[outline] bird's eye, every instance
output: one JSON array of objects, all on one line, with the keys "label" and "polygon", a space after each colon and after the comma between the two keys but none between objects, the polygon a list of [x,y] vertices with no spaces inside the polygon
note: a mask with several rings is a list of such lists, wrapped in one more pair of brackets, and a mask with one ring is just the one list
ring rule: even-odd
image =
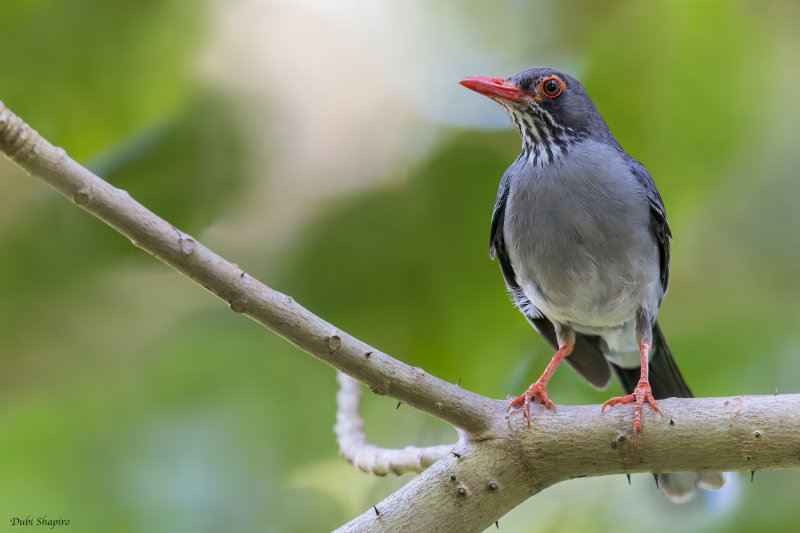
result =
[{"label": "bird's eye", "polygon": [[541,92],[546,96],[550,98],[554,98],[560,95],[564,89],[564,85],[563,81],[559,78],[555,76],[550,77],[546,78],[541,82]]}]

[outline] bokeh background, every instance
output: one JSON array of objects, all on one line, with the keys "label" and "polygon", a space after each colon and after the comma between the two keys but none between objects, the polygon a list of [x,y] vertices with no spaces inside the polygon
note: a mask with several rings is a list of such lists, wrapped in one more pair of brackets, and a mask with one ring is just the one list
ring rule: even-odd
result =
[{"label": "bokeh background", "polygon": [[[649,168],[662,192],[674,234],[671,288],[659,317],[685,377],[698,395],[800,393],[800,179],[800,107],[800,8],[793,2],[698,1],[517,2],[303,0],[243,1],[5,1],[0,9],[0,99],[53,142],[183,230],[333,323],[402,360],[489,397],[518,394],[541,372],[552,352],[510,304],[497,267],[488,257],[488,226],[499,176],[518,153],[519,139],[500,107],[456,84],[465,75],[507,76],[536,64],[558,67],[581,79],[623,146]],[[222,304],[3,159],[0,174],[0,530],[14,517],[69,518],[69,531],[328,531],[365,510],[410,479],[364,475],[338,457],[333,435],[335,372]],[[573,480],[539,494],[500,520],[501,531],[797,531],[800,471],[776,471],[737,476],[726,489],[677,508],[660,498],[649,475]],[[367,394],[362,408],[370,441],[385,446],[426,445],[456,440],[452,429],[389,399]],[[557,404],[600,403],[619,388],[596,392],[566,368],[558,370],[549,389]]]}]

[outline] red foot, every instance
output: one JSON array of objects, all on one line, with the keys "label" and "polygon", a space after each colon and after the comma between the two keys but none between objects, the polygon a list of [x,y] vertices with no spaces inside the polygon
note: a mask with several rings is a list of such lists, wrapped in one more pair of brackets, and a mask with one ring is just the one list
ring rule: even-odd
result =
[{"label": "red foot", "polygon": [[645,401],[656,411],[663,416],[652,394],[651,388],[648,381],[644,380],[640,380],[632,393],[621,397],[612,397],[604,403],[601,409],[601,414],[607,406],[613,406],[619,404],[625,404],[635,402],[634,409],[634,419],[633,442],[635,446],[636,436],[641,430],[641,417],[642,407]]},{"label": "red foot", "polygon": [[546,408],[551,409],[555,412],[555,406],[552,401],[548,397],[545,384],[540,380],[532,384],[525,393],[518,397],[511,400],[508,406],[507,411],[514,407],[521,405],[523,405],[523,415],[527,420],[529,428],[530,426],[530,401],[532,397],[536,398],[538,402],[542,403]]}]

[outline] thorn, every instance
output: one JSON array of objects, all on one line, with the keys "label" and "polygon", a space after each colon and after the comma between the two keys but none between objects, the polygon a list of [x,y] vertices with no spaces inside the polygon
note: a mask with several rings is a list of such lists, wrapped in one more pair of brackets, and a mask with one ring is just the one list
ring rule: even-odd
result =
[{"label": "thorn", "polygon": [[750,472],[751,474],[751,484],[753,483],[755,471],[754,470]]},{"label": "thorn", "polygon": [[460,377],[457,382],[456,385],[456,386],[460,386],[460,385],[462,378]]},{"label": "thorn", "polygon": [[774,396],[777,396],[778,394],[778,388],[777,386],[774,392]]},{"label": "thorn", "polygon": [[456,481],[457,478],[455,474],[451,474],[450,476],[450,480],[452,481]]},{"label": "thorn", "polygon": [[631,476],[630,474],[626,474],[627,480],[629,485],[631,485]]},{"label": "thorn", "polygon": [[655,482],[656,484],[656,488],[659,489],[659,486],[658,475],[654,475]]},{"label": "thorn", "polygon": [[498,519],[495,523],[497,529],[499,529],[499,521]]},{"label": "thorn", "polygon": [[368,358],[372,355],[373,352],[371,351],[369,351],[365,353],[365,357]]},{"label": "thorn", "polygon": [[379,516],[380,514],[375,504],[373,507],[373,508],[376,514],[376,516]]},{"label": "thorn", "polygon": [[460,454],[456,452],[452,452],[450,453],[458,459],[460,459],[461,458],[461,454]]},{"label": "thorn", "polygon": [[396,408],[396,410],[399,409],[399,408],[402,404],[402,402],[398,402]]}]

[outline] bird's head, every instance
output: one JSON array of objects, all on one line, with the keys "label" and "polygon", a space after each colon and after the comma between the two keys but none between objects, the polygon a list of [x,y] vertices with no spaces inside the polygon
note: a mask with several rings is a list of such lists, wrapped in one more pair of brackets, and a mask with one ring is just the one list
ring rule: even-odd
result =
[{"label": "bird's head", "polygon": [[506,79],[481,76],[466,77],[459,83],[500,103],[507,111],[518,128],[523,141],[523,152],[542,163],[547,159],[551,161],[560,154],[566,153],[570,146],[583,139],[592,135],[613,137],[589,96],[579,82],[566,74],[550,68],[534,68],[514,75]]}]

